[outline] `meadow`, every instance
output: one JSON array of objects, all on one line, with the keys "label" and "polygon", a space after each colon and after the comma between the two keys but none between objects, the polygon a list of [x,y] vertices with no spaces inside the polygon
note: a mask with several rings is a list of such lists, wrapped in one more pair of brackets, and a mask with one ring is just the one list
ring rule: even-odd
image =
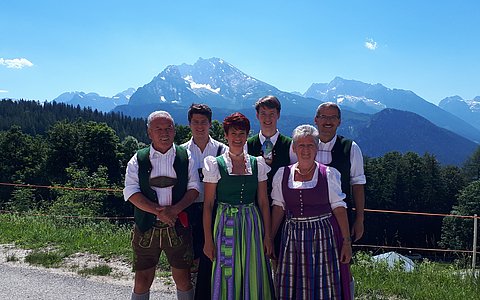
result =
[{"label": "meadow", "polygon": [[[127,262],[131,262],[132,256],[130,245],[131,224],[122,224],[86,219],[72,219],[56,218],[49,216],[26,216],[11,214],[0,214],[0,244],[15,244],[15,247],[34,250],[24,259],[27,263],[49,267],[60,267],[64,259],[78,252],[95,254],[107,260],[114,258],[120,259]],[[460,264],[451,264],[439,263],[426,260],[417,263],[413,272],[404,272],[400,264],[390,269],[386,263],[379,263],[373,262],[369,253],[357,252],[354,257],[352,265],[352,272],[356,282],[355,293],[356,299],[386,299],[390,300],[409,299],[416,299],[420,300],[429,299],[478,299],[480,292],[480,279],[473,276],[470,271],[465,271]],[[110,271],[108,267],[100,266],[93,269],[78,270],[80,275],[109,275]],[[162,257],[158,272],[162,277],[169,273],[167,261]],[[7,261],[16,261],[17,257],[7,257]]]}]

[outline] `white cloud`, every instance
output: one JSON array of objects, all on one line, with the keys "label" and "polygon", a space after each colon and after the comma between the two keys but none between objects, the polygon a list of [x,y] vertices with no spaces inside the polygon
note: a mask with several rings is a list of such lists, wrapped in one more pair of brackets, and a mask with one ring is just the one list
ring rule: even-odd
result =
[{"label": "white cloud", "polygon": [[9,68],[21,69],[25,67],[32,67],[33,65],[33,63],[29,61],[29,60],[25,58],[21,58],[7,59],[0,58],[0,65],[3,65]]},{"label": "white cloud", "polygon": [[377,41],[376,43],[373,39],[369,38],[365,41],[364,45],[367,49],[372,50],[372,51],[377,49]]},{"label": "white cloud", "polygon": [[7,92],[9,91],[5,90],[0,89],[0,93],[9,93]]}]

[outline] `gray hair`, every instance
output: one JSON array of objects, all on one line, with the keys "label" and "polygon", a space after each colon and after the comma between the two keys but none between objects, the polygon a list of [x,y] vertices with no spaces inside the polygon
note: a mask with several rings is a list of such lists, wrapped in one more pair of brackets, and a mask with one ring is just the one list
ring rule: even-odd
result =
[{"label": "gray hair", "polygon": [[163,118],[170,119],[172,122],[172,124],[175,124],[172,116],[166,111],[154,111],[148,116],[147,121],[147,128],[149,128],[152,121],[157,118]]},{"label": "gray hair", "polygon": [[300,125],[295,128],[292,133],[292,137],[293,143],[297,144],[295,143],[299,140],[298,139],[310,136],[314,139],[315,144],[318,146],[319,142],[319,134],[318,130],[314,126],[306,124],[303,125]]},{"label": "gray hair", "polygon": [[319,115],[320,109],[326,107],[332,107],[337,109],[338,114],[338,118],[341,119],[341,112],[340,108],[337,103],[331,102],[324,102],[317,107],[316,114],[317,118]]}]

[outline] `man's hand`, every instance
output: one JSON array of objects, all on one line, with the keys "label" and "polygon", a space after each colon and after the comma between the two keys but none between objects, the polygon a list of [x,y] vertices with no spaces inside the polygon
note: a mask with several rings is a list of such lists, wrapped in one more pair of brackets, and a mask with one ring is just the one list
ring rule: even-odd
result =
[{"label": "man's hand", "polygon": [[356,219],[351,229],[351,234],[353,241],[357,241],[363,236],[364,232],[364,225],[363,221]]},{"label": "man's hand", "polygon": [[171,206],[165,206],[163,207],[159,207],[155,210],[157,210],[157,216],[160,221],[166,224],[172,228],[175,224],[177,217],[178,214],[175,209]]}]

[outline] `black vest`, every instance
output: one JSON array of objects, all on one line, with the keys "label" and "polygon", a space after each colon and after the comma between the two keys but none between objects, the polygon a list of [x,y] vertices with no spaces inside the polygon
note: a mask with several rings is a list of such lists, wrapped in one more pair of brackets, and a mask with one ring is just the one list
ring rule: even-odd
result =
[{"label": "black vest", "polygon": [[[174,145],[176,152],[173,167],[177,175],[177,183],[173,186],[172,193],[172,204],[178,203],[183,197],[187,190],[188,178],[188,163],[189,165],[187,150],[180,146]],[[139,185],[142,194],[152,202],[158,203],[156,192],[150,187],[149,181],[152,168],[150,160],[150,146],[137,151]],[[140,231],[144,232],[150,229],[156,223],[156,215],[144,211],[134,206],[134,214],[135,222]]]},{"label": "black vest", "polygon": [[[292,140],[291,138],[280,134],[279,135],[272,151],[272,162],[270,166],[272,168],[268,174],[267,184],[267,188],[268,196],[271,202],[270,196],[272,189],[272,181],[275,174],[280,167],[286,166],[290,165],[290,160],[289,151]],[[262,144],[260,141],[259,134],[258,134],[251,137],[247,140],[248,154],[255,156],[262,156]]]}]

